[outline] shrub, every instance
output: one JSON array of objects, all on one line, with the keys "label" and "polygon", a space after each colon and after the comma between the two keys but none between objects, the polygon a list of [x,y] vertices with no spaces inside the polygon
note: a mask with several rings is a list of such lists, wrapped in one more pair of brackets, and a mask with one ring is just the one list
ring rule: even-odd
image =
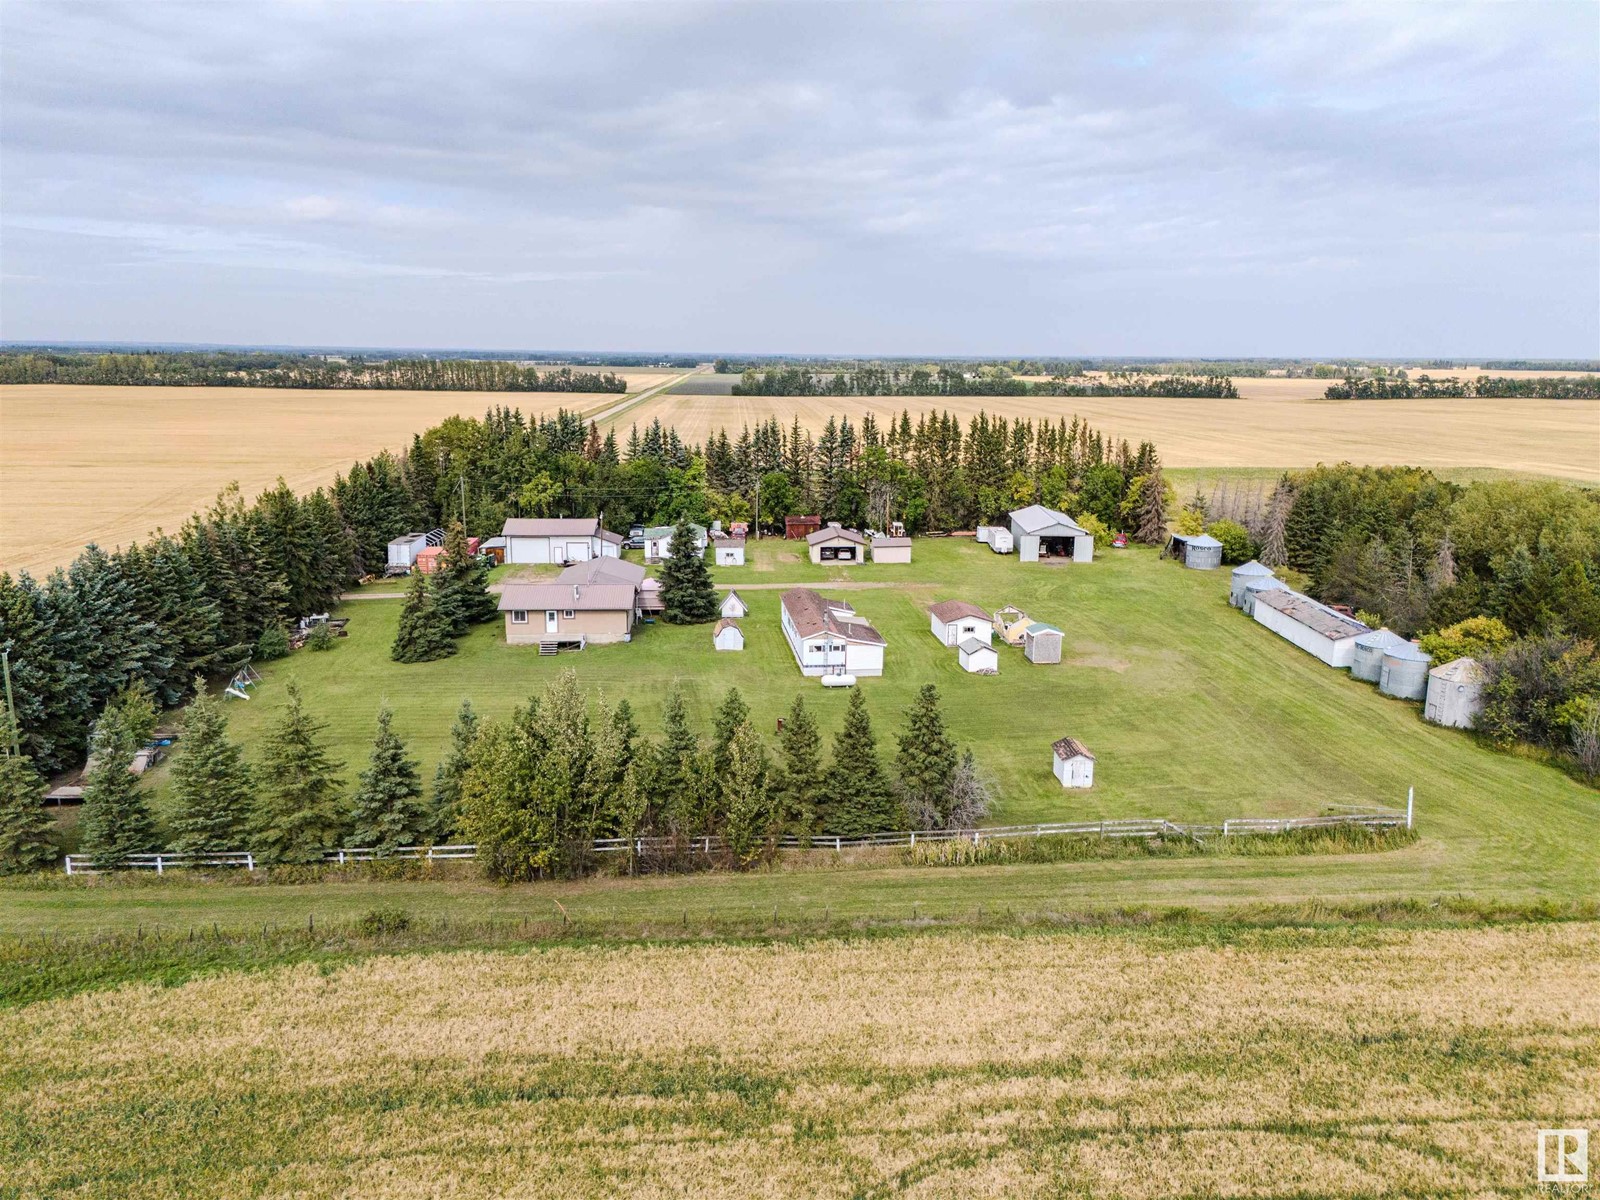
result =
[{"label": "shrub", "polygon": [[1420,648],[1432,656],[1435,662],[1444,663],[1463,657],[1482,658],[1500,651],[1513,642],[1513,632],[1503,621],[1494,617],[1472,617],[1423,636],[1419,642]]},{"label": "shrub", "polygon": [[257,639],[254,656],[257,661],[269,661],[286,657],[290,652],[290,643],[287,631],[281,626],[271,626],[264,630]]},{"label": "shrub", "polygon": [[1186,507],[1180,510],[1174,523],[1174,532],[1179,535],[1188,536],[1198,535],[1204,532],[1205,525],[1203,514],[1195,509]]},{"label": "shrub", "polygon": [[358,920],[358,930],[365,937],[381,937],[406,932],[411,926],[412,920],[410,915],[406,910],[393,906],[381,906],[367,912]]},{"label": "shrub", "polygon": [[338,642],[331,625],[323,623],[315,626],[308,635],[305,644],[308,649],[319,652],[332,650]]},{"label": "shrub", "polygon": [[1255,545],[1247,529],[1236,521],[1223,518],[1211,523],[1208,532],[1222,544],[1224,561],[1230,563],[1243,563],[1254,557],[1256,550]]},{"label": "shrub", "polygon": [[1098,541],[1109,537],[1112,531],[1108,525],[1092,512],[1082,512],[1075,518],[1076,522],[1090,535]]}]

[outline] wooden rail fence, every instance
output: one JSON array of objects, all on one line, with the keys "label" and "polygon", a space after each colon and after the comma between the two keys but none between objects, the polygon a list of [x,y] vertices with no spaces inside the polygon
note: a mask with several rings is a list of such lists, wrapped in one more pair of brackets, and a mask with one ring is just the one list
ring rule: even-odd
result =
[{"label": "wooden rail fence", "polygon": [[[1143,818],[926,831],[903,831],[854,837],[819,835],[806,839],[788,835],[776,840],[777,849],[839,851],[850,849],[912,847],[921,844],[960,842],[978,845],[988,841],[1054,836],[1147,839],[1178,836],[1200,842],[1213,838],[1234,838],[1321,828],[1360,827],[1371,829],[1411,828],[1412,816],[1409,810],[1293,818],[1234,818],[1212,825]],[[209,867],[241,867],[254,871],[259,864],[255,854],[243,850],[196,854],[162,853],[131,855],[123,864],[125,868],[164,871]],[[372,848],[347,848],[325,852],[324,861],[330,864],[360,863],[379,859],[437,861],[474,859],[477,851],[473,844],[400,847],[386,855]],[[713,854],[727,849],[725,838],[714,836],[683,839],[663,837],[597,839],[590,845],[593,852],[603,854],[685,851]],[[64,868],[69,875],[92,873],[97,869],[89,855],[67,855]]]}]

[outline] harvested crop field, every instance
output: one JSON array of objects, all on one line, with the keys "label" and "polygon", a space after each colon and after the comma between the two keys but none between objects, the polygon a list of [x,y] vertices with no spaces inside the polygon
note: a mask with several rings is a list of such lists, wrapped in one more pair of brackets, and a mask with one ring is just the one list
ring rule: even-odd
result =
[{"label": "harvested crop field", "polygon": [[1448,930],[1108,931],[1014,935],[955,933],[756,944],[602,945],[396,957],[205,978],[172,988],[141,984],[26,1006],[0,1015],[0,1101],[11,1153],[7,1184],[17,1195],[150,1196],[712,1196],[1037,1195],[1466,1196],[1534,1194],[1534,1146],[1539,1127],[1594,1127],[1600,1102],[1600,926],[1579,923]]},{"label": "harvested crop field", "polygon": [[[480,415],[492,405],[510,405],[534,413],[563,407],[587,410],[621,398],[610,394],[431,392],[243,388],[22,385],[0,388],[0,569],[41,573],[70,561],[91,539],[110,549],[143,537],[157,527],[175,530],[193,512],[210,504],[222,487],[236,480],[249,498],[282,477],[298,491],[308,491],[381,449],[404,447],[415,434],[453,414]],[[620,372],[639,391],[672,377],[673,372]]]},{"label": "harvested crop field", "polygon": [[803,427],[819,431],[829,416],[848,415],[854,420],[870,410],[882,418],[933,407],[947,408],[965,420],[979,411],[1052,420],[1077,414],[1116,438],[1153,439],[1169,467],[1299,467],[1345,460],[1363,464],[1405,464],[1436,468],[1489,468],[1600,483],[1600,400],[1421,399],[1332,401],[1320,398],[1329,381],[1264,378],[1237,380],[1240,399],[1066,397],[1062,398],[979,397],[931,399],[713,396],[670,390],[617,417],[619,430],[657,418],[676,425],[684,440],[699,441],[720,426],[732,430],[776,416],[786,427],[797,415]]}]

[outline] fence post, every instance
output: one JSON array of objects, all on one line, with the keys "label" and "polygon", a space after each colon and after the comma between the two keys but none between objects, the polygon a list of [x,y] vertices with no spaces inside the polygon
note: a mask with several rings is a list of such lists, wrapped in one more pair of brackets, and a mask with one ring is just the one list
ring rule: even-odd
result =
[{"label": "fence post", "polygon": [[1406,816],[1406,828],[1409,830],[1413,828],[1414,794],[1414,787],[1408,787],[1408,794]]},{"label": "fence post", "polygon": [[1229,822],[1226,818],[1223,823],[1222,832],[1223,836],[1226,837],[1230,836]]},{"label": "fence post", "polygon": [[65,870],[67,875],[72,875],[73,873],[72,855],[65,855]]},{"label": "fence post", "polygon": [[837,853],[842,849],[842,838],[836,835],[835,842],[835,847]]},{"label": "fence post", "polygon": [[341,865],[345,865],[345,852],[341,849],[338,853],[337,861]]},{"label": "fence post", "polygon": [[253,853],[247,852],[246,857],[246,862],[247,870],[253,871],[255,867],[253,859]]},{"label": "fence post", "polygon": [[155,857],[155,865],[158,876],[162,875],[164,873],[163,862],[163,856],[158,852]]},{"label": "fence post", "polygon": [[909,845],[914,848],[915,842],[916,832],[911,830],[910,836],[910,840]]}]

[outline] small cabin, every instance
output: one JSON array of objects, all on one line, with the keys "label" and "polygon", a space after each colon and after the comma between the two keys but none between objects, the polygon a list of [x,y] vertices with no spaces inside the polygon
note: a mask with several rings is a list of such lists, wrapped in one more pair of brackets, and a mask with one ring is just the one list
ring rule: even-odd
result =
[{"label": "small cabin", "polygon": [[742,651],[746,645],[742,628],[737,620],[726,617],[718,621],[714,629],[713,642],[716,651]]},{"label": "small cabin", "polygon": [[970,673],[987,674],[998,674],[998,654],[995,648],[989,643],[976,637],[970,637],[958,643],[958,660],[962,670]]},{"label": "small cabin", "polygon": [[1202,533],[1197,535],[1173,535],[1165,550],[1167,556],[1178,559],[1186,568],[1200,570],[1214,570],[1221,566],[1223,548],[1221,542],[1215,538]]},{"label": "small cabin", "polygon": [[736,590],[730,590],[720,606],[720,617],[728,619],[740,619],[748,616],[748,605],[738,594]]},{"label": "small cabin", "polygon": [[1052,744],[1053,773],[1063,788],[1088,788],[1093,786],[1095,757],[1077,738],[1063,737]]},{"label": "small cabin", "polygon": [[896,537],[880,536],[872,539],[871,552],[872,561],[876,563],[907,564],[912,563],[912,539],[905,537]]}]

